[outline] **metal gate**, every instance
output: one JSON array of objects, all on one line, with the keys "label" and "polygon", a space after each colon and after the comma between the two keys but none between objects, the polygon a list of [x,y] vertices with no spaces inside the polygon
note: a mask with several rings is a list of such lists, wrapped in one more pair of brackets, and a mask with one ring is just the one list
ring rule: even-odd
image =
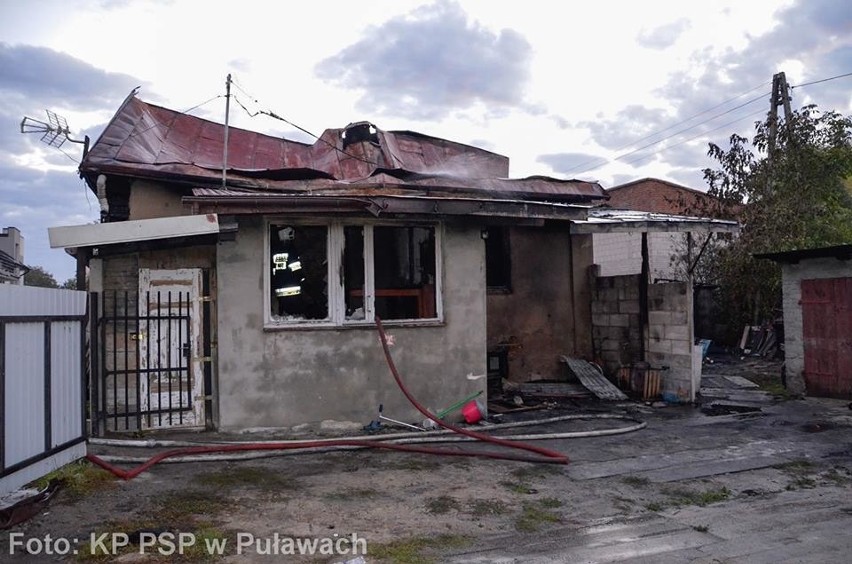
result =
[{"label": "metal gate", "polygon": [[830,279],[809,279],[801,281],[801,298],[803,329],[804,361],[804,377],[808,393],[813,396],[852,399],[852,278],[832,278]]},{"label": "metal gate", "polygon": [[197,269],[159,270],[140,269],[138,292],[112,291],[91,294],[91,310],[97,326],[93,328],[91,342],[93,363],[90,384],[93,409],[93,433],[183,427],[200,427],[205,425],[205,386],[204,367],[205,353],[200,302],[201,271]]}]

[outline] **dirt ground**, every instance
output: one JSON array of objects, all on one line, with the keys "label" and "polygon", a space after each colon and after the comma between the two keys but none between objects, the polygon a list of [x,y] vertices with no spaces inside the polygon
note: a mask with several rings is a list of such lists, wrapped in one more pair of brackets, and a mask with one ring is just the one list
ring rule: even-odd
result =
[{"label": "dirt ground", "polygon": [[[623,415],[624,419],[576,419],[515,429],[520,434],[591,432],[591,437],[535,441],[571,457],[569,465],[538,464],[473,457],[449,457],[371,450],[279,455],[249,460],[158,464],[128,482],[84,462],[65,469],[66,485],[35,517],[0,534],[0,560],[19,562],[71,561],[168,562],[174,561],[269,562],[463,562],[526,561],[525,555],[548,544],[526,545],[536,538],[577,543],[587,532],[620,524],[679,523],[672,533],[682,543],[708,550],[724,540],[725,521],[717,511],[739,516],[761,504],[805,496],[833,500],[850,511],[837,513],[847,531],[852,511],[852,418],[844,414],[845,403],[789,399],[779,389],[780,362],[734,357],[705,366],[707,375],[745,376],[761,383],[752,399],[763,406],[755,412],[717,416],[706,415],[695,404],[654,408],[640,402],[563,401],[548,409],[517,414],[526,419],[601,413]],[[284,539],[314,539],[338,545],[336,554],[291,555]],[[160,450],[96,447],[96,452],[146,458]],[[434,445],[453,451],[492,451],[498,447],[459,442]],[[44,555],[48,538],[68,540],[69,554]],[[194,544],[167,553],[180,532]],[[206,543],[227,539],[222,555],[210,554]],[[627,561],[630,551],[611,557],[597,556],[582,561]],[[635,427],[638,420],[646,427],[626,433],[605,435],[603,430]],[[26,540],[42,553],[27,554]],[[756,522],[753,534],[762,539],[761,525]],[[539,561],[569,561],[563,555]],[[218,438],[207,434],[194,440]]]}]

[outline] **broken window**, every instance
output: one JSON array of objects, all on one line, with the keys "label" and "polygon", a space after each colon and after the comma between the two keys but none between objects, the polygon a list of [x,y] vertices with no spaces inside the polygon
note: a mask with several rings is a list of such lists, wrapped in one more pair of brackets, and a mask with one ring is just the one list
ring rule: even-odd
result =
[{"label": "broken window", "polygon": [[507,227],[491,226],[485,230],[486,256],[486,283],[489,291],[501,292],[506,293],[511,292],[511,269],[509,235]]},{"label": "broken window", "polygon": [[365,290],[364,226],[345,226],[344,231],[345,244],[344,251],[344,272],[343,276],[345,304],[345,320],[357,321],[366,319]]},{"label": "broken window", "polygon": [[439,307],[438,230],[432,225],[408,226],[332,224],[323,226],[303,226],[276,222],[269,225],[269,278],[271,323],[278,324],[316,321],[337,324],[371,323],[378,317],[389,320],[437,319]]},{"label": "broken window", "polygon": [[418,319],[435,317],[435,246],[434,227],[392,227],[376,226],[374,230],[375,312],[381,319]]},{"label": "broken window", "polygon": [[271,312],[273,320],[280,321],[311,320],[329,320],[327,240],[329,230],[324,226],[270,225],[270,264]]}]

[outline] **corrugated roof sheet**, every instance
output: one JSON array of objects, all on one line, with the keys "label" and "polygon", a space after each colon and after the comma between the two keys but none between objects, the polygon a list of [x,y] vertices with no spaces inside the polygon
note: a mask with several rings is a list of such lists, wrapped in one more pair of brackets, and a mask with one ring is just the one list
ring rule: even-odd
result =
[{"label": "corrugated roof sheet", "polygon": [[[608,198],[599,183],[537,176],[523,179],[508,179],[508,157],[482,149],[410,131],[384,131],[362,122],[337,129],[327,129],[314,144],[307,144],[231,127],[228,131],[228,185],[250,189],[295,192],[334,191],[338,196],[355,189],[397,189],[477,194],[482,197],[516,197],[539,200],[582,201]],[[120,174],[202,184],[221,181],[224,146],[224,125],[150,104],[138,99],[134,91],[126,100],[83,160],[80,170],[92,187],[97,174]]]},{"label": "corrugated roof sheet", "polygon": [[735,221],[657,213],[651,212],[602,208],[589,208],[587,219],[575,221],[571,232],[578,233],[617,232],[622,231],[674,231],[735,232],[739,230],[739,224]]}]

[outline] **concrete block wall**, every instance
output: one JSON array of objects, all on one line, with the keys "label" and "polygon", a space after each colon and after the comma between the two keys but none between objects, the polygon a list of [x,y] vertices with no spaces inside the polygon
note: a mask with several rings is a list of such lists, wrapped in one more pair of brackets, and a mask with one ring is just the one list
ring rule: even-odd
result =
[{"label": "concrete block wall", "polygon": [[648,331],[646,347],[646,360],[653,367],[667,366],[668,370],[662,372],[662,391],[677,394],[682,401],[694,401],[697,388],[695,371],[700,369],[700,363],[696,369],[695,363],[693,339],[692,292],[689,284],[685,282],[671,282],[648,285]]},{"label": "concrete block wall", "polygon": [[621,365],[628,365],[641,360],[642,340],[642,328],[640,318],[640,277],[636,275],[596,277],[592,305],[592,328],[593,346],[595,359],[601,362],[606,373],[613,376]]},{"label": "concrete block wall", "polygon": [[782,264],[782,281],[785,357],[787,389],[794,394],[806,394],[806,388],[803,375],[804,365],[804,356],[802,310],[799,302],[801,298],[801,281],[807,279],[818,279],[852,277],[852,261],[843,261],[832,258],[805,259],[796,264]]},{"label": "concrete block wall", "polygon": [[[602,233],[593,235],[594,257],[594,262],[600,266],[600,275],[605,277],[618,276],[641,273],[641,233],[636,232],[628,233]],[[662,232],[648,234],[649,264],[651,279],[672,279],[676,278],[671,262],[672,255],[682,251],[679,247],[685,248],[685,233],[677,233]]]}]

